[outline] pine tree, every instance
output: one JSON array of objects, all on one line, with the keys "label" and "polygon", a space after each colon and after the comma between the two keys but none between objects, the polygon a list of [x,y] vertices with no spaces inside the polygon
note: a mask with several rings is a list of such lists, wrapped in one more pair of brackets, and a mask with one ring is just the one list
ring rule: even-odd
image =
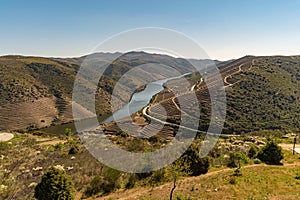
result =
[{"label": "pine tree", "polygon": [[36,186],[35,190],[34,197],[39,200],[73,200],[74,198],[74,191],[75,191],[73,183],[69,177],[65,174],[65,172],[54,167],[50,167],[46,174],[44,174],[40,183]]}]

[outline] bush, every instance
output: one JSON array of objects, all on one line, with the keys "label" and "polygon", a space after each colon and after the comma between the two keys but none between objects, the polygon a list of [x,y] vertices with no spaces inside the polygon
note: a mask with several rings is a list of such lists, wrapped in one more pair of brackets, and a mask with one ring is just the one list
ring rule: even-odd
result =
[{"label": "bush", "polygon": [[257,158],[254,159],[254,164],[260,164],[262,162]]},{"label": "bush", "polygon": [[261,150],[256,157],[267,164],[271,164],[276,165],[280,164],[280,161],[284,158],[283,153],[281,147],[279,147],[275,141],[271,140],[273,141],[269,141]]},{"label": "bush", "polygon": [[39,200],[70,200],[74,199],[74,191],[75,191],[73,183],[70,178],[66,175],[64,171],[57,169],[53,167],[50,167],[47,173],[43,175],[41,182],[35,187],[34,197]]},{"label": "bush", "polygon": [[241,167],[241,165],[249,163],[249,161],[246,155],[242,153],[238,152],[232,152],[234,153],[230,153],[229,162],[227,165],[229,167],[233,167],[231,168],[237,167]]},{"label": "bush", "polygon": [[79,146],[77,145],[73,145],[70,149],[68,153],[69,154],[77,154],[79,151]]},{"label": "bush", "polygon": [[210,161],[208,157],[202,158],[199,157],[199,147],[193,144],[189,147],[189,148],[184,154],[181,159],[187,166],[188,167],[187,171],[189,171],[191,176],[198,176],[198,175],[207,173],[210,165]]},{"label": "bush", "polygon": [[240,168],[238,168],[234,170],[234,174],[232,175],[237,176],[242,176],[242,174]]},{"label": "bush", "polygon": [[55,143],[54,148],[56,150],[61,150],[63,148],[64,144],[61,142],[60,142],[56,144]]},{"label": "bush", "polygon": [[66,128],[64,132],[65,132],[65,134],[69,139],[72,134],[72,130],[70,128]]},{"label": "bush", "polygon": [[104,191],[104,190],[108,190],[106,189],[110,187],[113,186],[109,184],[107,180],[103,180],[105,179],[102,177],[97,176],[95,177],[91,180],[90,184],[87,188],[85,192],[85,195],[88,197]]},{"label": "bush", "polygon": [[256,157],[258,152],[258,148],[254,145],[252,145],[249,150],[248,153],[248,157],[252,159]]},{"label": "bush", "polygon": [[45,136],[48,134],[45,132],[40,130],[36,130],[32,132],[33,135],[38,136]]},{"label": "bush", "polygon": [[233,185],[235,185],[237,182],[235,177],[230,177],[229,183]]},{"label": "bush", "polygon": [[151,186],[153,186],[157,185],[162,182],[163,182],[166,175],[166,173],[164,169],[159,169],[161,170],[157,170],[153,172],[150,178],[149,182]]},{"label": "bush", "polygon": [[134,174],[130,175],[130,176],[127,183],[126,183],[125,187],[126,189],[130,189],[133,188],[138,180],[138,178],[136,174]]},{"label": "bush", "polygon": [[176,200],[190,200],[190,199],[188,196],[187,198],[185,197],[180,193],[178,195],[177,193]]},{"label": "bush", "polygon": [[116,170],[109,168],[105,170],[105,171],[101,177],[97,176],[92,179],[89,186],[87,188],[85,192],[85,196],[88,197],[99,193],[104,194],[110,193],[120,186],[118,184],[118,179],[120,176],[120,172]]}]

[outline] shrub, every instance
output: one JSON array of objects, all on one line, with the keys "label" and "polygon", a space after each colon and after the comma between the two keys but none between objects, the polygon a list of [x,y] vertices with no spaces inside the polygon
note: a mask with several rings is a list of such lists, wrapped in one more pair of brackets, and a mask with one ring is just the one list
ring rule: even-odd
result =
[{"label": "shrub", "polygon": [[180,193],[176,195],[176,200],[190,200],[190,198],[189,197],[185,197]]},{"label": "shrub", "polygon": [[157,185],[163,181],[166,175],[166,173],[164,169],[159,169],[161,170],[154,171],[151,176],[149,182],[151,186],[153,186]]},{"label": "shrub", "polygon": [[229,183],[233,185],[235,185],[237,182],[235,177],[230,177]]},{"label": "shrub", "polygon": [[74,191],[75,191],[73,183],[70,178],[66,175],[64,171],[58,169],[53,167],[50,167],[47,173],[43,175],[41,182],[35,187],[34,197],[38,199],[39,200],[70,200],[74,199]]},{"label": "shrub", "polygon": [[66,128],[64,132],[65,132],[65,135],[69,138],[72,134],[72,130],[70,128]]},{"label": "shrub", "polygon": [[240,168],[238,168],[234,170],[234,174],[232,175],[237,176],[242,176],[242,174]]},{"label": "shrub", "polygon": [[256,157],[258,152],[258,148],[256,146],[252,145],[249,150],[248,153],[248,157],[253,159],[254,158]]},{"label": "shrub", "polygon": [[79,146],[77,145],[73,145],[70,149],[68,153],[69,154],[77,154],[79,151]]},{"label": "shrub", "polygon": [[54,145],[54,149],[59,150],[61,150],[63,148],[64,144],[61,142],[58,143]]},{"label": "shrub", "polygon": [[48,134],[45,132],[40,130],[36,130],[32,132],[33,135],[38,136],[45,136]]},{"label": "shrub", "polygon": [[210,165],[210,161],[208,157],[202,158],[199,157],[199,147],[193,144],[189,147],[189,148],[184,154],[181,159],[183,162],[184,163],[187,165],[188,169],[185,169],[189,171],[191,176],[198,176],[198,175],[207,173]]},{"label": "shrub", "polygon": [[271,140],[273,141],[269,141],[261,150],[258,154],[257,156],[261,161],[266,163],[267,164],[272,164],[276,165],[280,164],[280,161],[284,158],[283,153],[281,147],[279,147],[275,141]]},{"label": "shrub", "polygon": [[238,152],[232,152],[234,153],[230,153],[229,162],[227,165],[229,167],[239,167],[240,169],[241,165],[249,163],[249,161],[246,155],[242,153]]},{"label": "shrub", "polygon": [[97,176],[92,179],[89,186],[87,188],[85,192],[86,197],[91,196],[100,193],[105,194],[109,193],[113,191],[120,186],[118,184],[118,179],[120,176],[120,172],[116,170],[109,168],[105,170],[105,171],[101,177]]},{"label": "shrub", "polygon": [[91,180],[90,184],[87,188],[85,192],[85,195],[88,197],[94,195],[98,193],[103,192],[104,189],[110,186],[106,180],[105,181],[103,177],[95,176],[97,177],[95,177]]},{"label": "shrub", "polygon": [[120,171],[110,168],[106,168],[108,169],[104,170],[103,174],[102,174],[104,178],[103,191],[104,194],[109,193],[113,191],[118,188],[120,188],[120,183],[119,179],[121,175]]},{"label": "shrub", "polygon": [[135,152],[139,152],[144,151],[145,147],[144,141],[140,139],[136,138],[132,138],[134,139],[128,141],[126,145],[128,151]]},{"label": "shrub", "polygon": [[184,200],[184,199],[183,195],[179,193],[178,195],[177,193],[176,200]]},{"label": "shrub", "polygon": [[257,158],[254,159],[254,164],[260,164],[262,162]]},{"label": "shrub", "polygon": [[136,182],[138,181],[138,178],[136,174],[134,174],[130,175],[130,176],[127,183],[126,183],[125,187],[126,189],[130,189],[134,187]]}]

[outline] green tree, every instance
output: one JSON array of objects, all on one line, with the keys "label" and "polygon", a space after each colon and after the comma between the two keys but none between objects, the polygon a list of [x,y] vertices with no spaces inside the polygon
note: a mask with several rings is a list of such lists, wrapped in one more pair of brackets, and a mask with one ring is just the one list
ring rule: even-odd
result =
[{"label": "green tree", "polygon": [[34,197],[39,200],[73,200],[74,198],[74,191],[75,193],[74,185],[70,178],[65,173],[65,172],[54,167],[50,167],[46,174],[44,174],[41,181],[35,188],[35,190]]},{"label": "green tree", "polygon": [[175,190],[177,186],[177,182],[180,177],[188,175],[190,173],[187,170],[188,166],[187,168],[186,163],[182,162],[182,160],[178,159],[180,160],[175,161],[173,164],[169,165],[166,169],[166,174],[171,180],[173,184],[172,188],[171,189],[169,199],[171,200],[173,199],[173,195],[174,191]]},{"label": "green tree", "polygon": [[230,153],[229,158],[229,162],[227,166],[230,167],[237,167],[238,169],[241,168],[241,165],[246,164],[249,162],[249,161],[246,155],[242,153],[238,152],[232,152],[234,153]]},{"label": "green tree", "polygon": [[283,151],[282,153],[282,148],[273,140],[271,140],[260,150],[257,156],[261,161],[266,163],[267,164],[279,165],[281,160],[284,158]]},{"label": "green tree", "polygon": [[171,189],[170,194],[170,198],[168,199],[172,200],[174,191],[176,188],[178,179],[183,176],[198,176],[198,175],[207,173],[210,163],[209,164],[209,159],[207,157],[203,158],[199,158],[200,142],[194,141],[185,153],[176,161],[171,165],[166,168],[167,177],[171,179],[173,183],[173,187]]},{"label": "green tree", "polygon": [[188,169],[184,169],[189,171],[191,176],[198,176],[198,175],[207,173],[210,165],[210,161],[208,157],[201,158],[199,157],[199,153],[200,149],[199,148],[199,144],[195,143],[193,143],[180,159],[182,160],[182,162],[186,164],[187,168]]}]

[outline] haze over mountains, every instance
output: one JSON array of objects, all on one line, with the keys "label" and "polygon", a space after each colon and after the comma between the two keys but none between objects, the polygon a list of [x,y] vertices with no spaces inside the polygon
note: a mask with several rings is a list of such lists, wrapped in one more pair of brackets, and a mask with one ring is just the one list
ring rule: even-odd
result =
[{"label": "haze over mountains", "polygon": [[[192,64],[197,67],[202,68],[213,62],[209,60],[186,60],[165,55],[153,54],[142,52],[130,52],[119,57],[121,53],[101,53],[75,58],[50,58],[15,56],[6,56],[0,57],[0,130],[8,130],[25,129],[30,127],[37,128],[68,122],[73,120],[71,109],[72,90],[76,74],[82,63],[88,61],[91,67],[85,77],[81,82],[81,90],[92,90],[88,82],[92,79],[97,80],[99,66],[107,66],[104,76],[100,79],[98,89],[96,93],[96,108],[98,117],[105,118],[111,114],[109,103],[114,86],[122,75],[137,66],[151,63],[167,65],[182,73],[194,71]],[[224,133],[240,133],[261,130],[294,129],[299,126],[299,104],[300,92],[299,88],[300,78],[300,56],[294,56],[288,57],[278,56],[252,57],[253,65],[251,69],[226,78],[234,84],[226,89],[227,93],[227,115]],[[132,86],[141,85],[142,79],[165,78],[172,75],[163,74],[159,77],[145,68],[141,73],[145,76],[131,77]],[[244,63],[238,59],[225,62],[214,61],[220,68]],[[130,97],[127,91],[128,88],[124,88],[124,93],[119,93],[120,105],[124,104]],[[82,109],[82,112],[88,114],[87,110]],[[86,97],[82,95],[82,102]]]}]

